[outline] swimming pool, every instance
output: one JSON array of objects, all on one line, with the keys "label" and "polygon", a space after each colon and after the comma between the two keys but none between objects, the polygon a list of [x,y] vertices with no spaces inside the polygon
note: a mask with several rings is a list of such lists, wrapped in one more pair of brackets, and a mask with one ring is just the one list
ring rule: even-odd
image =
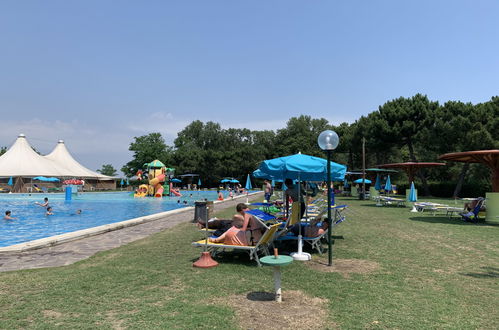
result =
[{"label": "swimming pool", "polygon": [[[126,220],[194,205],[195,200],[215,200],[218,194],[214,191],[183,191],[184,196],[180,197],[146,198],[134,198],[133,193],[127,192],[97,193],[83,193],[73,197],[72,201],[65,201],[65,194],[0,194],[1,217],[0,224],[0,247],[2,247],[75,231]],[[49,204],[53,209],[54,215],[46,216],[46,208],[38,206],[34,202],[43,202],[44,197],[49,197]],[[16,220],[2,220],[6,210],[11,210]],[[82,210],[81,214],[77,214],[76,210]],[[187,200],[187,204],[182,203]]]}]

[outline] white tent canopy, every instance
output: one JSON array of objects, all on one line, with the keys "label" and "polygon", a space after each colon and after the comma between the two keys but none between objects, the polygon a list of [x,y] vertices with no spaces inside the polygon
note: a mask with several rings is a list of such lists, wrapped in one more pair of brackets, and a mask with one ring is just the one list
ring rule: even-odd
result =
[{"label": "white tent canopy", "polygon": [[74,173],[74,177],[106,179],[108,180],[113,178],[90,170],[85,167],[75,160],[71,155],[62,140],[59,140],[58,143],[52,152],[45,156],[44,157],[58,164],[63,165],[70,171]]},{"label": "white tent canopy", "polygon": [[62,141],[60,141],[52,152],[46,156],[41,156],[34,151],[27,140],[24,134],[20,134],[13,145],[0,158],[0,177],[30,177],[41,176],[83,178],[91,178],[103,180],[110,180],[113,178],[92,171],[79,164],[69,153]]}]

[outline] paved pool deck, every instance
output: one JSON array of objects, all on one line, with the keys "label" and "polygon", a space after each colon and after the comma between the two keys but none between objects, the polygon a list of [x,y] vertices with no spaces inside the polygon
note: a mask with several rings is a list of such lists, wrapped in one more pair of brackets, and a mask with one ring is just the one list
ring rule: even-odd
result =
[{"label": "paved pool deck", "polygon": [[[0,272],[28,269],[63,266],[68,265],[87,258],[98,252],[112,249],[149,236],[152,234],[171,228],[181,223],[192,222],[194,217],[194,207],[190,207],[179,211],[167,214],[156,219],[128,226],[113,226],[113,229],[108,230],[92,235],[86,235],[80,238],[67,241],[59,240],[58,242],[54,241],[50,244],[42,245],[38,248],[26,250],[6,251],[0,253]],[[241,202],[246,202],[246,196],[238,196],[235,198],[222,201],[218,201],[214,203],[214,211],[232,207]],[[249,196],[249,201],[261,200],[264,192],[257,192]]]}]

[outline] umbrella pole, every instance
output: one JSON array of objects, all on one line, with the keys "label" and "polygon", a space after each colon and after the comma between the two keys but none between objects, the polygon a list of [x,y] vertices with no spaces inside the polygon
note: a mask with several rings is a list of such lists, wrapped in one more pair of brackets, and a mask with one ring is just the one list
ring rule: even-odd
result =
[{"label": "umbrella pole", "polygon": [[[298,243],[298,252],[296,253],[292,253],[291,256],[294,260],[305,261],[311,260],[311,255],[308,253],[304,253],[303,250],[303,245],[301,229],[301,218],[299,218],[298,221],[299,228]],[[300,205],[300,209],[299,211],[301,216],[301,184],[300,177],[298,174],[298,204]]]}]

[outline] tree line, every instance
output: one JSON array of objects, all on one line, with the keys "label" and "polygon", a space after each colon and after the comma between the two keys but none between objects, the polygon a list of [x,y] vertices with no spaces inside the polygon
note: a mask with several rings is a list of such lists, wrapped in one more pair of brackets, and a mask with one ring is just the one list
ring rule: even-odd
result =
[{"label": "tree line", "polygon": [[[493,97],[487,102],[476,104],[453,101],[440,104],[424,95],[417,94],[409,98],[401,97],[387,102],[374,111],[352,123],[331,124],[325,118],[313,118],[307,115],[290,118],[284,128],[275,130],[222,129],[221,125],[211,121],[205,123],[195,120],[179,132],[172,146],[166,144],[160,133],[153,133],[135,138],[128,149],[133,152],[133,159],[123,166],[122,171],[129,177],[133,176],[144,163],[157,159],[174,168],[178,174],[194,173],[199,174],[205,187],[216,186],[223,177],[234,177],[243,182],[247,174],[253,172],[263,160],[302,152],[313,156],[324,157],[324,152],[317,146],[317,137],[323,130],[331,129],[337,132],[340,138],[340,144],[333,154],[333,161],[347,165],[349,170],[362,169],[362,141],[365,137],[367,167],[374,167],[380,164],[410,161],[435,161],[442,153],[499,148],[499,97]],[[458,195],[464,185],[471,185],[490,190],[490,180],[488,169],[481,165],[454,163],[449,162],[448,166],[421,171],[418,180],[426,194],[433,193],[428,188],[432,184],[452,186],[453,191],[447,194]],[[397,178],[402,183],[407,183],[407,177],[401,172]]]}]

